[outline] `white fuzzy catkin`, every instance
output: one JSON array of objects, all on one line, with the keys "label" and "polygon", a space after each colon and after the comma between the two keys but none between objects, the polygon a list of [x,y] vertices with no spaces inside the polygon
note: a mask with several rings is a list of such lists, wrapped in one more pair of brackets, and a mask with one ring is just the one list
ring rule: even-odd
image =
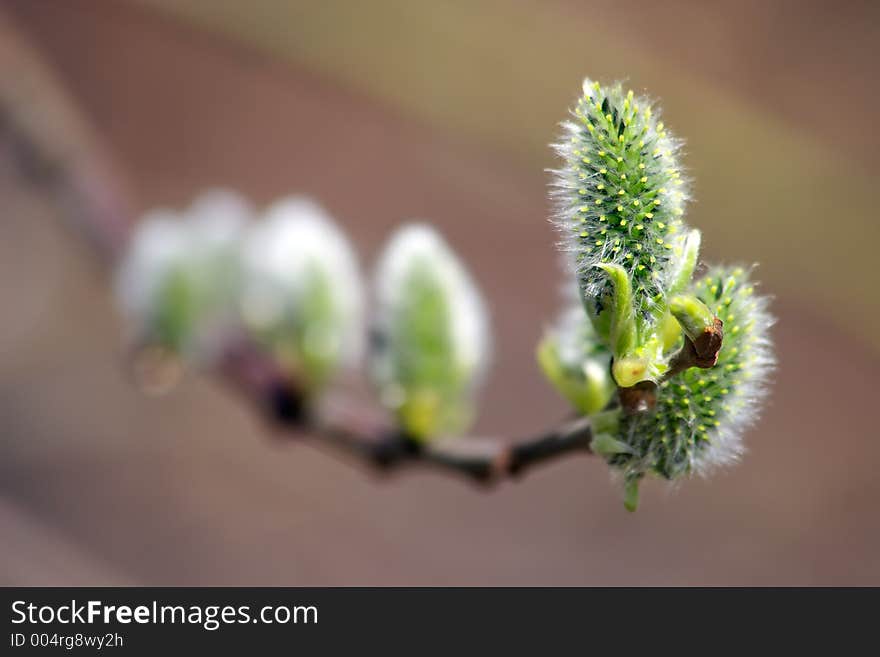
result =
[{"label": "white fuzzy catkin", "polygon": [[552,171],[551,197],[554,202],[553,220],[563,237],[561,248],[571,253],[570,264],[577,272],[584,297],[595,302],[607,293],[607,275],[600,265],[611,264],[622,266],[630,278],[636,315],[640,323],[644,317],[650,329],[660,317],[646,319],[657,307],[656,298],[664,295],[676,273],[676,261],[681,255],[686,229],[682,219],[689,196],[687,180],[683,177],[679,154],[682,143],[666,129],[650,99],[625,91],[620,82],[605,87],[586,78],[570,120],[563,122],[561,140],[552,146],[563,162],[560,168]]},{"label": "white fuzzy catkin", "polygon": [[437,281],[446,291],[446,296],[451,306],[450,320],[454,351],[453,358],[458,365],[469,372],[474,379],[481,379],[487,369],[491,347],[490,342],[488,315],[480,294],[469,274],[442,237],[429,224],[415,223],[403,227],[394,234],[380,259],[376,274],[377,288],[378,317],[380,322],[394,315],[401,299],[406,290],[406,279],[414,264],[423,263],[429,264]]},{"label": "white fuzzy catkin", "polygon": [[309,317],[301,317],[303,300],[311,274],[319,275],[331,283],[327,288],[332,308],[332,321],[321,325],[323,345],[339,357],[340,364],[354,365],[362,353],[363,341],[363,293],[359,265],[351,244],[326,211],[314,201],[304,197],[288,197],[273,204],[267,211],[264,218],[250,228],[242,247],[243,283],[241,301],[242,314],[246,325],[258,333],[272,332],[286,322],[308,321]]},{"label": "white fuzzy catkin", "polygon": [[769,332],[774,320],[768,310],[768,298],[757,294],[748,270],[741,267],[713,266],[694,285],[694,294],[724,322],[724,342],[716,365],[709,369],[691,368],[660,384],[657,393],[657,405],[654,412],[623,417],[617,438],[631,447],[630,453],[612,456],[609,461],[632,479],[650,471],[670,480],[692,473],[707,474],[718,467],[735,461],[743,451],[742,434],[757,418],[766,400],[768,381],[775,363]]},{"label": "white fuzzy catkin", "polygon": [[150,339],[151,324],[157,315],[164,286],[173,274],[185,278],[193,300],[200,307],[199,320],[187,337],[186,344],[174,346],[184,350],[187,356],[199,360],[210,358],[215,351],[222,334],[234,318],[234,301],[237,283],[237,244],[243,228],[250,214],[250,207],[240,196],[231,191],[216,189],[201,194],[184,213],[163,209],[150,211],[140,221],[131,238],[128,250],[116,272],[115,291],[118,304],[140,338]]}]

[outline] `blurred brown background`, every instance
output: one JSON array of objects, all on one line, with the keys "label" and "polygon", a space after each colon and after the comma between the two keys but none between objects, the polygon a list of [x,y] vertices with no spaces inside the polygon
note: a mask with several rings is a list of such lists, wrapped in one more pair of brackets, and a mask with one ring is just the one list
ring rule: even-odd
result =
[{"label": "blurred brown background", "polygon": [[759,262],[765,290],[775,296],[780,367],[766,416],[746,439],[751,449],[741,465],[708,481],[690,481],[673,490],[655,482],[644,489],[641,511],[629,515],[598,459],[571,458],[488,493],[429,471],[380,479],[303,445],[271,439],[251,410],[211,381],[192,376],[168,398],[146,399],[128,384],[122,368],[122,336],[104,271],[61,222],[62,209],[21,182],[5,149],[0,175],[3,235],[0,244],[0,582],[6,584],[262,584],[318,585],[465,584],[880,584],[880,443],[873,386],[880,355],[879,226],[874,209],[880,136],[874,125],[880,86],[876,77],[880,8],[872,2],[476,2],[268,2],[140,0],[1,1],[0,87],[27,88],[27,71],[9,54],[25,46],[79,108],[84,129],[104,146],[142,209],[162,204],[183,205],[206,186],[231,185],[261,204],[290,191],[314,194],[340,219],[369,263],[394,225],[413,216],[432,220],[467,261],[492,306],[497,352],[477,432],[516,436],[543,429],[566,411],[534,366],[533,346],[556,307],[560,275],[547,215],[545,168],[554,164],[547,146],[585,74],[607,81],[622,77],[662,98],[667,123],[688,141],[687,163],[697,183],[690,223],[704,230],[705,258]]}]

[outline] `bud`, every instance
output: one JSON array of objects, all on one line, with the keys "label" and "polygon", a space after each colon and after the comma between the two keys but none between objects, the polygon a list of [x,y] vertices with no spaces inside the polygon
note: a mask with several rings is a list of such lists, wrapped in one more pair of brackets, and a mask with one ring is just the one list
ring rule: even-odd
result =
[{"label": "bud", "polygon": [[214,190],[199,197],[187,212],[180,214],[167,210],[156,210],[145,215],[134,232],[128,250],[117,271],[116,294],[120,307],[133,326],[139,341],[164,347],[192,360],[203,361],[214,358],[226,332],[235,320],[235,302],[238,284],[237,248],[239,235],[248,214],[248,207],[240,197],[229,192]]},{"label": "bud", "polygon": [[[610,344],[615,360],[627,359],[628,364],[619,371],[634,372],[633,363],[641,363],[643,380],[655,380],[665,371],[664,336],[667,295],[675,286],[690,280],[699,247],[699,234],[689,235],[682,220],[688,193],[677,157],[681,142],[668,133],[648,99],[624,91],[620,83],[607,87],[585,80],[584,91],[573,112],[573,119],[563,124],[563,140],[554,147],[563,160],[563,167],[555,171],[552,195],[555,203],[555,223],[564,236],[564,247],[570,252],[585,304],[601,335],[610,324]],[[616,380],[620,386],[632,385],[640,381],[628,377]]]},{"label": "bud", "polygon": [[657,404],[654,412],[621,417],[617,439],[629,446],[631,453],[616,454],[608,458],[610,464],[623,471],[628,490],[628,501],[637,499],[632,489],[645,473],[653,473],[667,479],[674,479],[693,473],[707,474],[713,467],[734,461],[742,452],[742,432],[756,420],[765,401],[767,381],[775,363],[767,330],[774,322],[767,309],[769,299],[757,295],[746,271],[741,268],[714,267],[691,288],[691,294],[713,314],[723,319],[726,329],[724,340],[716,366],[710,369],[688,369],[661,383],[657,391]]},{"label": "bud", "polygon": [[319,205],[305,198],[291,197],[277,202],[267,210],[264,218],[249,228],[241,250],[242,274],[241,311],[244,324],[309,391],[319,390],[341,366],[354,364],[360,356],[363,340],[363,294],[360,272],[353,248],[331,218]]},{"label": "bud", "polygon": [[575,296],[560,314],[554,326],[548,330],[539,345],[537,355],[539,364],[546,377],[581,415],[592,415],[604,409],[612,399],[616,388],[609,374],[611,354],[599,339],[580,302]]},{"label": "bud", "polygon": [[370,349],[371,373],[384,403],[395,412],[402,430],[412,439],[425,440],[440,434],[463,431],[473,418],[473,396],[487,369],[490,340],[487,315],[480,294],[465,269],[441,237],[426,224],[403,226],[394,234],[379,260],[375,280],[377,306]]}]

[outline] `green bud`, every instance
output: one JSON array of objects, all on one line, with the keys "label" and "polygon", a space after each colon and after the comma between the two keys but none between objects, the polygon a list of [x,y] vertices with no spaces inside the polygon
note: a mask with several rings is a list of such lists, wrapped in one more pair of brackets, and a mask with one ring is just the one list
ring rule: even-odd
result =
[{"label": "green bud", "polygon": [[354,251],[345,236],[321,207],[307,199],[293,197],[276,202],[266,213],[265,217],[250,228],[242,248],[243,285],[240,304],[243,321],[255,338],[274,354],[281,366],[292,373],[306,392],[313,393],[322,389],[341,367],[355,365],[361,353],[363,329],[361,276]]},{"label": "green bud", "polygon": [[609,374],[610,353],[599,340],[594,328],[580,304],[574,300],[560,315],[555,325],[547,332],[539,345],[537,355],[539,364],[546,377],[581,415],[592,415],[604,409],[612,399],[616,388]]},{"label": "green bud", "polygon": [[694,296],[676,295],[669,300],[670,312],[676,319],[686,335],[693,341],[697,340],[705,332],[713,329],[716,317],[702,301]]},{"label": "green bud", "polygon": [[468,273],[439,235],[427,225],[410,225],[402,228],[393,236],[380,259],[375,280],[377,307],[370,349],[371,373],[383,401],[396,415],[402,430],[413,440],[427,440],[439,435],[463,431],[473,419],[473,395],[486,370],[490,348],[488,323],[482,300]]},{"label": "green bud", "polygon": [[117,297],[140,342],[159,346],[199,363],[209,362],[217,356],[229,331],[236,323],[235,303],[239,285],[238,238],[250,211],[243,200],[232,193],[217,190],[201,195],[184,214],[160,209],[148,213],[138,225],[117,273],[116,284]]}]

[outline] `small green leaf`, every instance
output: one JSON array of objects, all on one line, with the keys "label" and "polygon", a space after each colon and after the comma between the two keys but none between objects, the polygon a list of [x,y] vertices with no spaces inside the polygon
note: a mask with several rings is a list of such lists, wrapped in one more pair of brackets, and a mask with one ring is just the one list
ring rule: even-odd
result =
[{"label": "small green leaf", "polygon": [[615,358],[621,357],[632,352],[637,342],[637,331],[633,307],[632,288],[629,275],[620,265],[612,264],[602,264],[597,266],[607,273],[613,287],[613,293],[611,305],[611,345]]},{"label": "small green leaf", "polygon": [[623,441],[618,440],[609,434],[605,433],[596,434],[590,444],[591,451],[602,456],[610,456],[618,454],[632,454],[632,448]]},{"label": "small green leaf", "polygon": [[638,509],[639,501],[639,492],[640,478],[634,477],[627,480],[624,487],[624,506],[627,511],[634,512]]},{"label": "small green leaf", "polygon": [[696,229],[692,229],[688,233],[681,247],[682,251],[677,263],[678,268],[668,290],[668,294],[676,294],[685,289],[690,285],[698,260],[701,241],[701,235],[700,231]]}]

